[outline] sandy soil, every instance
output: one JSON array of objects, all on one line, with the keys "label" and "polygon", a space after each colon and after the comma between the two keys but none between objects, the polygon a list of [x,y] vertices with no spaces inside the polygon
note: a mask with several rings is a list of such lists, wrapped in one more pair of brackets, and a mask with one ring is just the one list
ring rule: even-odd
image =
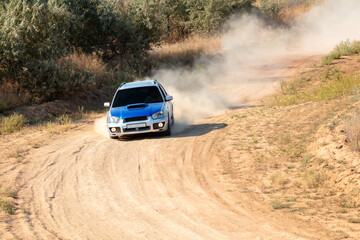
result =
[{"label": "sandy soil", "polygon": [[[103,136],[94,130],[94,121],[80,124],[77,128],[47,139],[47,134],[40,134],[41,146],[30,148],[20,162],[6,158],[2,162],[0,180],[2,188],[9,186],[17,190],[16,206],[18,210],[15,215],[0,214],[0,239],[6,239],[328,239],[332,238],[327,229],[314,220],[295,218],[285,213],[273,210],[262,201],[261,196],[246,190],[247,185],[239,189],[239,183],[250,184],[246,179],[251,178],[253,170],[252,158],[244,156],[233,159],[228,146],[232,143],[227,136],[236,130],[228,120],[231,112],[191,125],[184,131],[169,137],[149,135],[113,140]],[[294,57],[273,63],[279,64],[277,73],[271,84],[281,79],[286,79],[295,74],[299,67],[316,61],[318,56],[312,57]],[[228,174],[231,160],[241,163],[241,174]],[[13,136],[6,136],[0,141],[3,151],[11,143],[19,142]],[[243,110],[252,107],[243,105]]]}]

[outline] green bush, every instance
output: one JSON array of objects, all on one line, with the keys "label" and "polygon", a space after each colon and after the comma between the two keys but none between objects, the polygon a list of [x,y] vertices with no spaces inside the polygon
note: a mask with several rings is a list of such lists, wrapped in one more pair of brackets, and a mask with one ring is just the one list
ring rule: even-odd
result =
[{"label": "green bush", "polygon": [[282,9],[284,7],[282,1],[278,0],[260,0],[259,10],[266,16],[273,18],[277,17],[279,13]]},{"label": "green bush", "polygon": [[15,214],[15,211],[16,209],[13,203],[9,201],[4,200],[0,198],[0,210],[1,210],[11,215]]},{"label": "green bush", "polygon": [[7,133],[11,133],[15,131],[17,131],[24,127],[28,122],[28,121],[22,114],[14,113],[14,114],[8,117],[3,117],[0,122],[0,134]]},{"label": "green bush", "polygon": [[348,40],[340,42],[338,45],[335,46],[335,47],[329,54],[322,59],[322,64],[325,65],[331,65],[333,60],[335,59],[339,59],[342,56],[347,56],[356,54],[360,54],[360,41],[355,40],[353,41]]},{"label": "green bush", "polygon": [[142,25],[134,20],[131,15],[117,9],[115,1],[85,0],[15,0],[11,1],[1,1],[0,6],[0,81],[4,79],[19,86],[21,91],[29,93],[34,101],[44,101],[62,97],[94,86],[94,74],[89,70],[81,69],[74,64],[61,64],[58,60],[76,50],[81,53],[95,53],[99,56],[108,60],[118,55],[126,56],[131,55],[141,56],[150,48],[150,44],[156,41],[152,30],[147,26]]},{"label": "green bush", "polygon": [[6,101],[0,99],[0,113],[8,109],[8,105]]},{"label": "green bush", "polygon": [[132,2],[130,7],[133,14],[138,21],[152,30],[157,38],[163,37],[163,39],[170,41],[185,37],[192,33],[213,33],[219,30],[223,23],[233,14],[242,11],[250,10],[255,0],[229,0],[227,1],[217,0],[161,0],[157,1],[153,0],[146,1],[136,0]]},{"label": "green bush", "polygon": [[256,1],[252,0],[230,0],[226,1],[218,0],[211,0],[213,1],[203,0],[200,1],[196,0],[187,0],[187,6],[189,14],[187,24],[191,29],[193,31],[203,33],[210,33],[219,30],[223,23],[228,19],[230,15],[242,11],[250,10],[252,8],[252,4]]}]

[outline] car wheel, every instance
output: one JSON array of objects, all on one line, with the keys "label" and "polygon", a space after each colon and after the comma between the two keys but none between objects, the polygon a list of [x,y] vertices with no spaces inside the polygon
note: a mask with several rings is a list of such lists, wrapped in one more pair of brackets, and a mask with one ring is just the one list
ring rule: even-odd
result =
[{"label": "car wheel", "polygon": [[163,135],[166,136],[170,136],[171,134],[171,129],[170,118],[168,118],[168,126],[167,130],[163,132]]},{"label": "car wheel", "polygon": [[110,136],[111,139],[118,139],[118,136]]}]

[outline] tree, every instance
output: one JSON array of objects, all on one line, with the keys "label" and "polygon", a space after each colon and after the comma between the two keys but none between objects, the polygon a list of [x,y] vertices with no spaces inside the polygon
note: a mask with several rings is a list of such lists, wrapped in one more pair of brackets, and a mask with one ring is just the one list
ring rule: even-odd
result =
[{"label": "tree", "polygon": [[225,1],[219,0],[186,0],[186,3],[189,15],[189,20],[187,24],[192,30],[192,31],[204,33],[210,33],[218,30],[227,18],[233,14],[243,11],[247,11],[251,9],[253,4],[256,0],[229,0]]},{"label": "tree", "polygon": [[5,78],[9,81],[18,84],[22,90],[29,92],[35,99],[42,100],[54,99],[94,84],[94,74],[70,64],[63,64],[58,60],[74,51],[91,54],[95,53],[106,60],[118,55],[131,55],[138,56],[144,53],[156,39],[151,28],[117,8],[113,1],[87,0],[7,0],[0,3],[0,79]]},{"label": "tree", "polygon": [[63,6],[59,6],[53,2],[49,2],[45,0],[30,0],[26,1],[18,0],[13,0],[3,5],[0,18],[0,69],[2,69],[2,74],[8,81],[19,84],[21,90],[28,92],[37,100],[53,99],[70,90],[75,91],[83,86],[86,82],[91,81],[91,74],[80,71],[76,73],[71,65],[63,66],[57,65],[56,61],[62,56],[70,52],[69,29],[72,24],[70,15]]}]

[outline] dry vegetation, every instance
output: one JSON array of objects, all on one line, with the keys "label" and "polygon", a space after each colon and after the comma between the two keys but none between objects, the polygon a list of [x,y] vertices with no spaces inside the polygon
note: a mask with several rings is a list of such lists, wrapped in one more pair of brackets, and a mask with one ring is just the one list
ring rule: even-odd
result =
[{"label": "dry vegetation", "polygon": [[91,55],[82,53],[75,53],[68,55],[58,60],[58,63],[61,65],[71,64],[75,66],[76,70],[86,70],[91,72],[94,73],[96,80],[96,84],[98,88],[104,84],[109,83],[109,79],[110,81],[112,76],[111,76],[110,72],[108,72],[106,63],[101,59],[95,55]]},{"label": "dry vegetation", "polygon": [[160,46],[155,48],[149,52],[149,61],[152,62],[152,65],[180,64],[185,65],[190,65],[197,59],[203,55],[210,57],[215,55],[221,53],[221,41],[219,36],[203,37],[197,36],[193,36],[189,38],[176,43],[177,44],[167,44],[165,43]]},{"label": "dry vegetation", "polygon": [[[360,229],[358,225],[360,217],[360,163],[358,143],[360,134],[359,125],[360,98],[358,93],[360,64],[357,60],[359,56],[355,55],[338,58],[331,66],[318,63],[307,66],[294,81],[282,82],[280,91],[265,107],[244,109],[238,111],[230,116],[228,125],[234,125],[234,129],[228,133],[228,138],[233,145],[229,148],[231,163],[228,169],[239,182],[240,191],[244,189],[268,203],[270,208],[307,220],[312,219],[324,225],[331,231],[335,231],[333,238],[351,237],[358,240]],[[250,168],[243,164],[252,163]],[[252,177],[246,170],[253,173]],[[245,180],[242,176],[249,176]]]},{"label": "dry vegetation", "polygon": [[349,140],[353,147],[360,151],[360,114],[358,113],[353,116],[352,116],[350,120],[347,121],[346,126],[346,132]]},{"label": "dry vegetation", "polygon": [[291,23],[296,20],[296,18],[300,16],[302,14],[308,12],[315,3],[315,0],[295,0],[289,1],[283,0],[284,8],[281,9],[278,15],[278,18],[281,22],[286,23]]},{"label": "dry vegetation", "polygon": [[259,9],[263,13],[267,16],[280,23],[288,25],[292,23],[302,14],[308,12],[315,3],[320,1],[312,0],[257,0],[255,4]]}]

